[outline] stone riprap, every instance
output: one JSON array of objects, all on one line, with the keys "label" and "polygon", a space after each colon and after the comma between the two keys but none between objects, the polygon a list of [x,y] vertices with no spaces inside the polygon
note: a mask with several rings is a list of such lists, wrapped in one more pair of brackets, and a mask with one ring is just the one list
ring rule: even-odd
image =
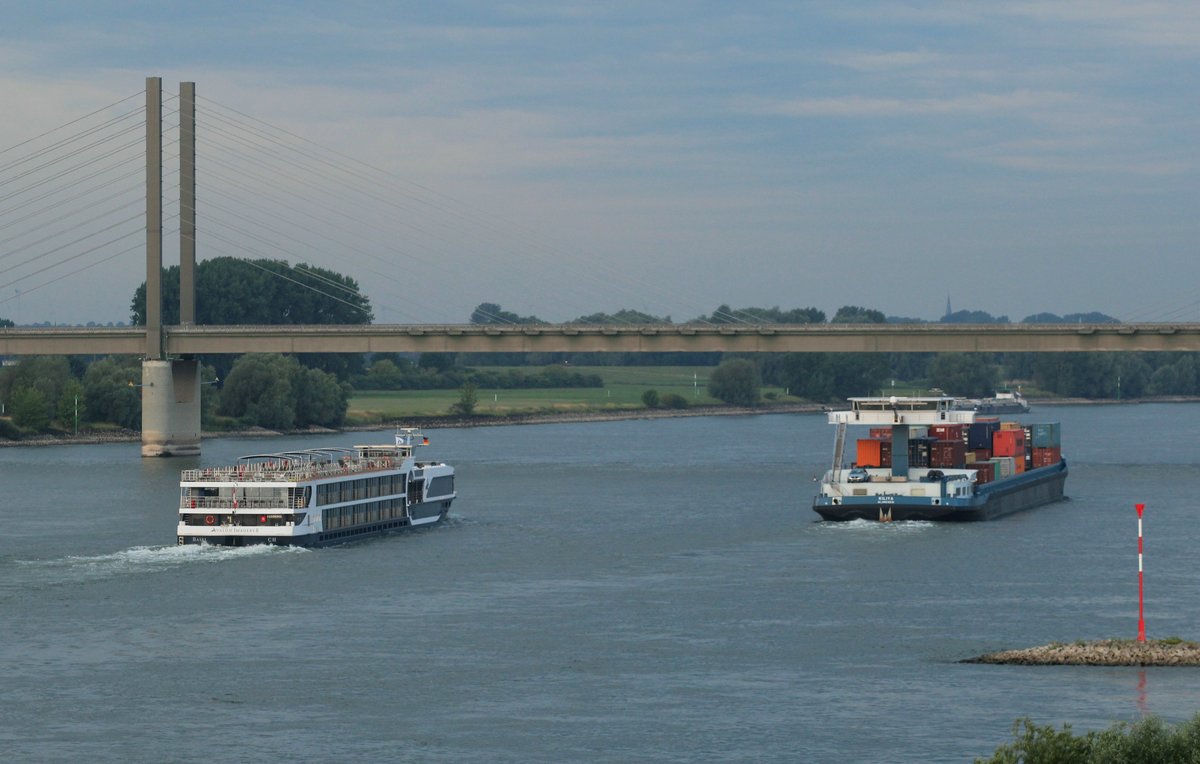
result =
[{"label": "stone riprap", "polygon": [[1053,643],[1043,646],[992,653],[963,661],[965,663],[976,663],[1022,665],[1084,665],[1107,666],[1200,666],[1200,644],[1171,638],[1164,640],[1150,640],[1143,642],[1132,640],[1113,640],[1079,641],[1071,643]]}]

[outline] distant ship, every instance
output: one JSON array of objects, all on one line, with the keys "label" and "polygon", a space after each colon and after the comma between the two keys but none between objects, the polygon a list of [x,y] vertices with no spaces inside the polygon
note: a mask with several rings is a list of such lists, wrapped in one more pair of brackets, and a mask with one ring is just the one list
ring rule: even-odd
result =
[{"label": "distant ship", "polygon": [[[975,411],[957,409],[952,397],[898,397],[850,398],[851,409],[828,412],[829,423],[837,425],[832,469],[825,473],[812,507],[824,520],[915,520],[970,521],[991,519],[1061,500],[1068,471],[1061,450],[1061,428],[1058,422],[1025,424],[978,416]],[[858,439],[850,467],[845,466],[846,430],[850,426],[869,426],[869,437]]]},{"label": "distant ship", "polygon": [[1019,391],[997,391],[992,398],[972,399],[957,399],[954,406],[955,410],[973,411],[982,415],[1019,414],[1029,413],[1031,406]]}]

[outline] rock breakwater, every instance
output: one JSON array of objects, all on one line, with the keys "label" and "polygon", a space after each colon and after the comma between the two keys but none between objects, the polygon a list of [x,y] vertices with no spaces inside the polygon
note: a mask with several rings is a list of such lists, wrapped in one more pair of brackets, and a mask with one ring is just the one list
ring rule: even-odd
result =
[{"label": "rock breakwater", "polygon": [[1200,666],[1200,644],[1175,638],[1140,642],[1133,640],[1103,640],[1056,643],[1030,648],[997,652],[961,661],[967,663],[1022,665],[1084,665],[1107,666]]}]

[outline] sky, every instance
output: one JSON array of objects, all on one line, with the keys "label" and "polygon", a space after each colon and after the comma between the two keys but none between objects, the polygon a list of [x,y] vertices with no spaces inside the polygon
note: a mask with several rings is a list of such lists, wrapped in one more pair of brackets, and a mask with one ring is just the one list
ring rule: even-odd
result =
[{"label": "sky", "polygon": [[[1129,321],[1198,321],[1200,261],[1200,4],[1193,2],[769,2],[278,2],[199,3],[0,2],[0,315],[24,323],[128,320],[130,297],[146,272],[136,219],[140,177],[105,180],[110,209],[96,200],[94,229],[125,234],[120,251],[99,249],[53,266],[73,250],[36,243],[57,223],[10,209],[31,196],[14,177],[35,158],[33,138],[126,113],[120,135],[134,138],[145,77],[161,75],[167,98],[164,132],[172,134],[171,100],[183,80],[197,83],[198,256],[274,257],[331,268],[357,279],[382,322],[464,322],[480,302],[553,321],[629,308],[680,321],[730,307],[870,307],[891,315],[936,321],[947,306],[1011,317],[1097,311]],[[163,177],[168,211],[178,190],[178,175]],[[78,156],[125,145],[116,133]],[[251,128],[261,128],[266,154],[248,144]],[[81,205],[71,211],[83,232],[92,216]],[[84,168],[63,176],[82,189]]]}]

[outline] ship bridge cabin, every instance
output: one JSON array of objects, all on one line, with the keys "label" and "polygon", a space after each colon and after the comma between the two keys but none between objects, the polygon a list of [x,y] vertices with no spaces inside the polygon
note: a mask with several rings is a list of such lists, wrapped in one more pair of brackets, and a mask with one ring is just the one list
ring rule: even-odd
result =
[{"label": "ship bridge cabin", "polygon": [[969,424],[975,420],[975,412],[954,409],[956,399],[948,396],[925,397],[889,396],[885,397],[872,397],[850,398],[851,409],[829,412],[828,420],[831,424],[870,425],[878,426],[897,425],[929,426],[940,424]]},{"label": "ship bridge cabin", "polygon": [[850,409],[828,412],[828,422],[837,425],[837,431],[832,478],[836,480],[847,479],[841,468],[847,425],[890,428],[891,457],[888,472],[893,480],[908,480],[911,476],[909,453],[909,444],[912,439],[925,435],[928,428],[940,425],[968,425],[975,421],[975,411],[954,409],[955,398],[941,395],[937,396],[890,396],[849,398]]}]

